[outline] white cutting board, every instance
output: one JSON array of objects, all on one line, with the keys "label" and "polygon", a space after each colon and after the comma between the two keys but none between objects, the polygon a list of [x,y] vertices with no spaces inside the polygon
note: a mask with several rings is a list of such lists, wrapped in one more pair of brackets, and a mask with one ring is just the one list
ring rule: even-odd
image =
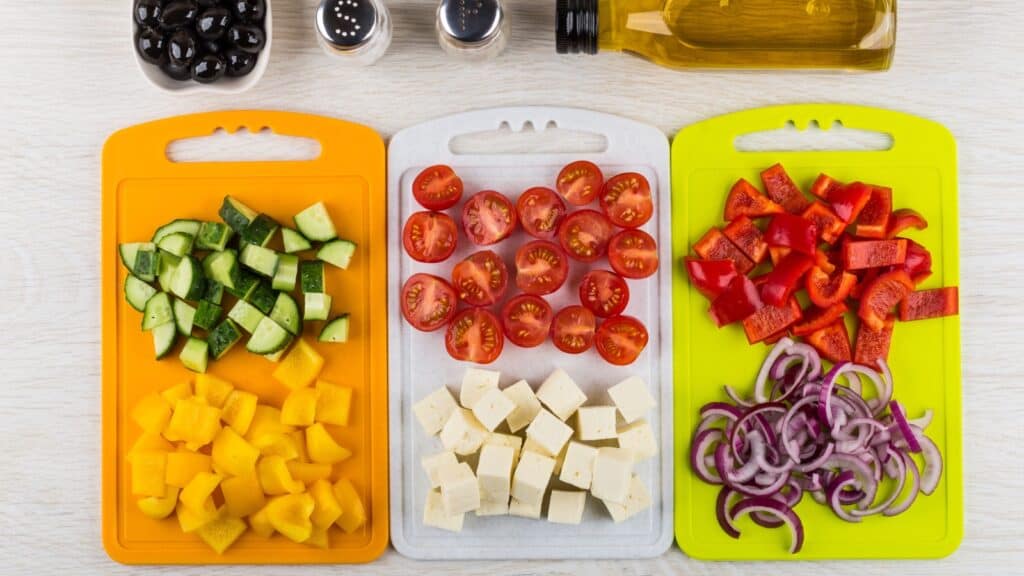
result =
[{"label": "white cutting board", "polygon": [[[672,353],[669,147],[666,136],[655,128],[615,116],[576,109],[540,107],[484,109],[437,119],[400,131],[389,144],[388,181],[388,240],[391,540],[401,554],[418,559],[575,559],[656,557],[668,549],[673,539]],[[494,189],[514,200],[531,185],[553,187],[557,174],[564,165],[579,158],[595,162],[607,176],[634,170],[649,178],[656,207],[655,216],[642,228],[659,241],[660,272],[645,280],[628,280],[632,296],[625,314],[637,317],[648,327],[651,341],[635,363],[624,368],[607,364],[594,349],[577,356],[560,353],[549,341],[533,349],[522,349],[507,341],[499,359],[485,368],[502,371],[502,388],[525,377],[535,389],[552,370],[560,366],[572,376],[588,396],[588,405],[611,405],[606,389],[633,374],[645,379],[659,406],[647,417],[659,440],[660,455],[638,464],[636,472],[652,491],[653,507],[622,523],[614,524],[601,502],[588,496],[583,522],[580,526],[555,525],[546,521],[507,516],[481,517],[468,513],[461,534],[422,525],[422,514],[429,483],[420,463],[422,457],[442,450],[439,439],[427,437],[411,412],[414,403],[445,384],[457,398],[463,371],[472,364],[452,360],[445,351],[443,329],[432,333],[416,332],[401,316],[398,296],[404,281],[417,271],[449,278],[452,267],[475,249],[460,229],[459,246],[452,258],[440,264],[422,264],[407,256],[400,241],[403,224],[411,213],[422,210],[411,195],[411,182],[422,169],[433,164],[450,164],[465,182],[464,200],[481,189]],[[455,154],[449,144],[457,136],[497,130],[505,124],[515,133],[531,125],[542,143],[545,131],[555,128],[604,136],[608,147],[596,153],[552,152],[550,146],[538,145],[527,153]],[[572,262],[568,282],[556,293],[545,297],[555,310],[578,302],[578,280],[592,267],[610,268],[605,258],[591,265]],[[514,251],[529,238],[519,229],[512,237],[492,247],[510,267],[510,287],[506,299],[514,294]],[[458,223],[463,203],[447,211]]]}]

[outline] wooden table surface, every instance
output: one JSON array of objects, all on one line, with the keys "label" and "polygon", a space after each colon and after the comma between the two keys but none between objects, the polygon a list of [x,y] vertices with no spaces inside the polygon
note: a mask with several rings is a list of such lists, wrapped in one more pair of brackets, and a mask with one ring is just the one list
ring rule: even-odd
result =
[{"label": "wooden table surface", "polygon": [[764,564],[702,563],[688,559],[676,548],[657,560],[604,562],[490,562],[416,563],[390,551],[372,565],[329,568],[267,567],[258,573],[424,574],[481,575],[586,574],[605,575],[786,573],[824,575],[1024,573],[1024,425],[1024,365],[1021,361],[1024,315],[1022,239],[1024,164],[1024,77],[1020,3],[1010,0],[906,0],[900,3],[898,49],[893,69],[883,74],[771,73],[682,73],[667,71],[628,56],[560,57],[553,52],[553,0],[509,0],[513,24],[510,48],[498,61],[463,65],[443,55],[434,41],[431,0],[391,0],[396,38],[387,55],[373,68],[348,70],[322,54],[313,37],[314,0],[274,0],[274,49],[267,74],[251,92],[236,96],[170,96],[149,87],[137,68],[130,51],[128,0],[67,0],[60,2],[0,2],[0,294],[0,438],[5,446],[0,463],[0,573],[79,574],[250,574],[251,567],[150,568],[121,566],[109,560],[100,544],[100,396],[99,309],[100,151],[105,138],[118,128],[169,115],[228,108],[262,108],[304,111],[361,121],[388,136],[405,126],[441,115],[480,107],[533,104],[580,106],[652,123],[668,133],[710,116],[756,106],[804,101],[852,102],[893,108],[941,121],[953,131],[960,145],[963,349],[967,510],[964,542],[958,552],[943,561]]}]

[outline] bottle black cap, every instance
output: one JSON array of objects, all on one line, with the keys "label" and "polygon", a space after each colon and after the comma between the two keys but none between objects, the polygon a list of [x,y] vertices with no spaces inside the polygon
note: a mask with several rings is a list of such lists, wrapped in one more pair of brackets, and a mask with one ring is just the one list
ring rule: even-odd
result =
[{"label": "bottle black cap", "polygon": [[575,53],[596,54],[598,50],[598,0],[556,0],[556,49],[559,54]]}]

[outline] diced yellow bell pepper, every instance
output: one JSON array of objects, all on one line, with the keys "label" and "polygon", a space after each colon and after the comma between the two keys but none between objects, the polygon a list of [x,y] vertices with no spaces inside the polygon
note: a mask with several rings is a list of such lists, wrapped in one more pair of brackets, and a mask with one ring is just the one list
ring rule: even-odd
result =
[{"label": "diced yellow bell pepper", "polygon": [[319,379],[316,383],[316,389],[318,393],[318,398],[316,410],[316,421],[328,424],[343,426],[348,425],[353,392],[351,388],[339,386]]},{"label": "diced yellow bell pepper", "polygon": [[213,443],[211,452],[214,468],[219,472],[227,475],[238,476],[253,472],[256,462],[260,455],[260,451],[229,427],[221,428]]},{"label": "diced yellow bell pepper", "polygon": [[270,522],[268,510],[269,503],[257,512],[250,515],[248,519],[250,527],[255,534],[264,538],[269,538],[275,531],[273,526]]},{"label": "diced yellow bell pepper", "polygon": [[151,496],[139,499],[137,503],[139,508],[143,514],[152,519],[159,520],[168,517],[175,509],[178,499],[179,489],[175,487],[167,487],[165,497],[157,497]]},{"label": "diced yellow bell pepper", "polygon": [[309,489],[309,493],[313,498],[315,503],[315,507],[311,517],[314,526],[320,528],[324,529],[328,528],[341,516],[343,512],[338,501],[334,495],[331,483],[324,479],[314,482]]},{"label": "diced yellow bell pepper", "polygon": [[307,428],[305,432],[306,440],[306,448],[310,458],[313,462],[333,464],[345,460],[351,456],[351,451],[338,444],[325,428],[323,424],[318,423]]},{"label": "diced yellow bell pepper", "polygon": [[265,434],[253,440],[253,444],[260,452],[263,456],[276,455],[280,456],[286,460],[290,460],[297,459],[300,453],[295,438],[289,433],[278,433],[274,434]]},{"label": "diced yellow bell pepper", "polygon": [[211,521],[215,520],[223,513],[215,507],[212,499],[208,499],[199,510],[194,510],[184,505],[180,500],[180,493],[179,495],[179,501],[176,507],[176,514],[181,530],[186,533],[190,533],[195,531]]},{"label": "diced yellow bell pepper", "polygon": [[260,404],[256,407],[251,423],[245,435],[245,439],[251,443],[253,443],[262,436],[268,434],[279,434],[292,432],[294,428],[281,423],[281,411],[274,407]]},{"label": "diced yellow bell pepper", "polygon": [[132,494],[136,495],[162,497],[166,496],[166,488],[165,477],[167,452],[142,452],[134,454],[132,461]]},{"label": "diced yellow bell pepper", "polygon": [[171,407],[175,406],[178,400],[182,400],[190,398],[193,394],[191,382],[186,380],[161,392],[161,396],[166,400]]},{"label": "diced yellow bell pepper", "polygon": [[257,465],[257,469],[259,480],[264,492],[270,495],[295,494],[305,490],[305,484],[292,478],[283,458],[275,455],[261,458]]},{"label": "diced yellow bell pepper", "polygon": [[136,454],[147,452],[173,452],[175,448],[173,444],[169,442],[158,433],[144,432],[135,442],[128,453],[127,459],[131,461]]},{"label": "diced yellow bell pepper", "polygon": [[195,395],[206,400],[207,404],[218,408],[222,408],[227,398],[234,389],[232,384],[209,374],[201,373],[196,376],[195,387]]},{"label": "diced yellow bell pepper", "polygon": [[332,471],[332,465],[328,464],[304,462],[293,460],[286,463],[293,479],[308,484],[321,480],[329,478]]},{"label": "diced yellow bell pepper", "polygon": [[197,535],[206,543],[219,554],[223,554],[248,528],[247,524],[242,520],[238,518],[229,516],[224,516],[207,523],[196,530]]},{"label": "diced yellow bell pepper", "polygon": [[253,471],[245,475],[224,479],[220,485],[223,496],[227,514],[234,517],[239,518],[252,514],[262,509],[266,502],[263,490],[255,471]]},{"label": "diced yellow bell pepper", "polygon": [[222,408],[221,419],[229,426],[239,434],[245,435],[249,428],[255,414],[258,402],[258,397],[254,394],[240,390],[233,390],[226,399]]},{"label": "diced yellow bell pepper", "polygon": [[339,527],[347,533],[351,533],[365,524],[366,518],[366,514],[364,506],[355,488],[348,479],[343,478],[334,484],[333,489],[336,498],[341,506],[343,512],[340,518],[336,522]]},{"label": "diced yellow bell pepper", "polygon": [[131,414],[132,418],[145,432],[156,433],[162,432],[170,419],[172,411],[171,406],[159,393],[152,393],[143,397],[134,407]]},{"label": "diced yellow bell pepper", "polygon": [[321,528],[314,525],[310,537],[305,540],[304,544],[323,549],[327,549],[329,547],[328,528]]},{"label": "diced yellow bell pepper", "polygon": [[312,388],[305,387],[293,390],[286,398],[282,404],[281,413],[281,423],[293,426],[308,426],[313,424],[316,416],[317,400],[317,391]]},{"label": "diced yellow bell pepper", "polygon": [[274,499],[267,506],[268,519],[275,530],[295,542],[303,542],[311,536],[313,527],[310,517],[315,507],[315,503],[312,497],[307,493],[289,495]]},{"label": "diced yellow bell pepper", "polygon": [[298,453],[297,460],[304,462],[310,462],[309,457],[306,449],[305,434],[304,430],[299,429],[290,433],[290,435],[294,440]]},{"label": "diced yellow bell pepper", "polygon": [[206,405],[203,401],[194,397],[186,400],[179,400],[176,404],[172,415],[164,433],[167,439],[173,441],[184,441],[188,444],[200,447],[212,441],[220,430],[220,409]]},{"label": "diced yellow bell pepper", "polygon": [[198,473],[211,472],[211,459],[209,455],[187,451],[172,452],[167,455],[166,476],[166,483],[171,487],[184,488]]},{"label": "diced yellow bell pepper", "polygon": [[279,364],[272,374],[274,378],[289,388],[294,389],[309,386],[319,374],[324,364],[324,360],[309,343],[300,338],[293,347]]},{"label": "diced yellow bell pepper", "polygon": [[202,472],[197,474],[182,490],[179,496],[180,501],[185,507],[197,512],[202,511],[223,478],[221,475],[207,472]]}]

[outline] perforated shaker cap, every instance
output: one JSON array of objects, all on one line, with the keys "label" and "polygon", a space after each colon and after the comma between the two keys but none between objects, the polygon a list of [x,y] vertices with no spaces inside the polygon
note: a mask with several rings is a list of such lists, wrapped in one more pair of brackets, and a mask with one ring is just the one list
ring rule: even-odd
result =
[{"label": "perforated shaker cap", "polygon": [[443,36],[442,41],[446,41],[462,48],[482,47],[498,39],[503,33],[503,26],[505,22],[505,13],[501,0],[441,0],[437,14],[439,32]]},{"label": "perforated shaker cap", "polygon": [[353,51],[371,42],[378,33],[378,7],[374,0],[322,0],[317,12],[316,21],[318,32],[322,40],[332,48],[341,51]]}]

